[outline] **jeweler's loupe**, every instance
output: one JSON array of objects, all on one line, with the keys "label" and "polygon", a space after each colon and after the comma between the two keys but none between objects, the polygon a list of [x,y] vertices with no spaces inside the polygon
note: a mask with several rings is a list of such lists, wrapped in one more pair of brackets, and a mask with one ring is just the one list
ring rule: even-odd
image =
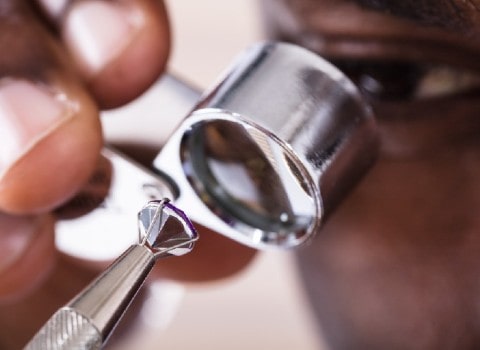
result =
[{"label": "jeweler's loupe", "polygon": [[[111,188],[107,198],[95,213],[97,224],[103,220],[105,226],[120,223],[122,216],[127,216],[150,199],[167,197],[184,210],[193,221],[240,242],[256,248],[277,247],[285,248],[294,247],[306,241],[316,233],[325,219],[374,161],[377,149],[376,125],[369,107],[362,99],[355,86],[337,68],[308,50],[287,43],[263,43],[253,47],[240,56],[219,82],[205,94],[168,139],[153,164],[156,174],[140,169],[134,170],[130,162],[109,151],[103,153],[110,160]],[[62,223],[57,236],[57,246],[68,254],[80,256],[79,247],[83,244],[96,259],[86,236],[91,229],[77,224],[79,238],[75,238],[73,226]],[[111,255],[115,256],[131,242],[123,242]],[[76,221],[92,222],[93,215]],[[100,260],[107,258],[104,250],[97,255]],[[111,246],[117,239],[105,238]],[[99,240],[99,235],[93,234],[92,239]],[[129,231],[119,226],[116,231]]]},{"label": "jeweler's loupe", "polygon": [[154,167],[171,179],[177,189],[176,203],[185,210],[193,220],[236,240],[257,248],[270,246],[293,247],[305,241],[316,232],[325,218],[350,188],[368,168],[374,159],[377,143],[374,119],[353,84],[336,68],[316,55],[300,47],[283,43],[264,43],[252,48],[239,58],[221,81],[205,95],[170,138],[154,162]]}]

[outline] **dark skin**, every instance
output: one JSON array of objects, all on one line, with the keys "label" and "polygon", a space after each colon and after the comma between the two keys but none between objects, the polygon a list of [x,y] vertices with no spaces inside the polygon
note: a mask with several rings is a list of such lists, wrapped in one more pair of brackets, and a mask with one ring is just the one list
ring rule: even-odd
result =
[{"label": "dark skin", "polygon": [[[480,229],[480,128],[477,75],[480,70],[480,20],[477,1],[393,1],[299,0],[272,2],[270,9],[272,30],[276,37],[299,43],[338,63],[357,83],[373,106],[379,121],[381,140],[380,158],[377,164],[340,206],[311,245],[302,249],[298,255],[300,269],[323,334],[332,349],[476,349],[480,347],[478,297],[480,293],[478,282],[480,239],[478,234]],[[108,61],[102,69],[94,69],[82,55],[74,64],[65,57],[80,55],[62,40],[64,11],[46,26],[34,11],[13,0],[0,0],[0,10],[5,18],[18,18],[28,35],[17,35],[41,47],[46,56],[45,71],[34,76],[47,84],[58,86],[80,105],[79,117],[63,124],[45,137],[14,163],[0,180],[0,207],[5,212],[25,215],[14,219],[6,215],[0,219],[14,236],[40,242],[38,255],[28,257],[24,278],[14,273],[12,261],[28,255],[23,245],[13,245],[0,259],[0,292],[3,299],[1,347],[18,347],[34,328],[19,321],[12,325],[7,315],[39,303],[37,297],[51,301],[42,303],[43,313],[53,310],[57,301],[62,302],[73,289],[58,296],[54,278],[63,275],[65,266],[82,270],[78,278],[87,279],[93,274],[60,255],[61,268],[55,266],[52,239],[52,218],[48,211],[65,201],[79,189],[94,169],[101,142],[96,114],[97,106],[120,105],[140,93],[162,69],[168,53],[168,31],[163,10],[148,1],[126,1],[146,15],[145,33],[161,39],[153,53],[138,49],[150,63],[136,66],[149,68],[137,84],[118,84],[108,73],[136,63],[132,57],[123,55],[135,51],[133,45]],[[465,84],[446,84],[441,93],[429,89],[421,95],[412,88],[398,90],[372,89],[363,78],[372,76],[384,86],[392,80],[379,73],[379,66],[404,67],[421,66],[420,72],[431,72],[440,67],[447,67],[450,77],[465,73],[470,77]],[[205,275],[195,270],[194,276],[203,278],[226,276],[244,266],[253,255],[252,251],[218,238],[222,257],[209,251],[208,237],[218,236],[203,234],[203,249],[185,261],[184,270],[192,275],[192,267],[204,266]],[[15,60],[0,61],[2,78],[15,74],[31,77],[36,60],[21,60],[27,55],[13,50],[8,57],[17,56]],[[49,158],[70,164],[67,173],[60,175],[44,165]],[[181,277],[173,264],[162,272],[170,277]],[[10,27],[4,27],[0,35],[2,44],[12,36]],[[116,91],[105,87],[137,86],[127,91]],[[410,69],[396,78],[399,83],[412,73]],[[57,147],[69,139],[68,149]],[[229,267],[217,274],[213,267]],[[413,78],[413,88],[421,83]],[[5,231],[2,243],[9,241]],[[3,283],[17,278],[14,284]]]},{"label": "dark skin", "polygon": [[[0,349],[20,349],[48,317],[99,273],[101,267],[67,257],[56,251],[54,244],[55,209],[67,202],[85,185],[99,163],[99,152],[103,143],[98,116],[98,110],[120,106],[134,99],[151,85],[164,70],[170,47],[168,22],[163,4],[156,0],[82,1],[47,1],[0,0],[0,126],[0,272]],[[200,227],[202,238],[193,253],[183,259],[174,262],[166,260],[153,276],[192,281],[219,279],[231,275],[246,265],[253,257],[255,251]],[[48,124],[52,116],[48,113],[67,115],[59,122]],[[12,132],[2,134],[7,128],[12,128]],[[13,134],[13,141],[5,137]]]},{"label": "dark skin", "polygon": [[[478,300],[480,289],[478,282],[480,239],[480,118],[479,86],[475,79],[466,86],[452,86],[444,92],[421,96],[403,90],[388,94],[361,85],[367,77],[384,78],[385,64],[399,70],[399,62],[430,67],[440,66],[475,77],[478,73],[480,21],[475,2],[449,1],[312,1],[297,1],[295,7],[289,8],[298,24],[297,31],[278,25],[277,35],[289,40],[303,43],[335,62],[342,62],[342,67],[352,74],[375,110],[380,125],[381,147],[379,161],[330,219],[313,244],[298,253],[299,268],[321,328],[329,345],[334,349],[478,349],[480,345],[480,330]],[[401,73],[396,77],[401,84],[407,75]],[[279,7],[289,7],[293,2],[284,1]],[[391,81],[379,79],[387,88]]]}]

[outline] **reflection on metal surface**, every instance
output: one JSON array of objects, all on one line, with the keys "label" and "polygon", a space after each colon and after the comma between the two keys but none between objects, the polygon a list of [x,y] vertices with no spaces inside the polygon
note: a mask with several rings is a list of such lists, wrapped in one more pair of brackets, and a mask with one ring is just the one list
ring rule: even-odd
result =
[{"label": "reflection on metal surface", "polygon": [[136,208],[142,207],[147,201],[164,197],[172,198],[173,194],[170,188],[156,175],[109,149],[103,149],[103,156],[111,163],[111,180],[108,194],[97,208],[86,215],[66,220],[58,221],[56,229],[56,245],[62,252],[77,258],[98,261],[106,261],[114,259],[130,245],[138,240],[138,232],[135,220],[131,220],[132,214],[136,212]]},{"label": "reflection on metal surface", "polygon": [[[149,200],[166,197],[173,198],[172,191],[160,177],[111,149],[104,149],[103,153],[105,166],[99,167],[109,171],[98,171],[98,173],[108,175],[102,179],[97,177],[93,185],[89,184],[86,191],[58,213],[62,220],[58,221],[56,229],[56,244],[58,249],[65,254],[89,261],[111,261],[138,239],[136,223],[129,217]],[[150,144],[159,149],[176,122],[192,108],[199,95],[197,91],[183,82],[170,75],[166,75],[153,85],[150,90],[133,102],[121,108],[102,113],[102,121],[107,141],[111,143],[134,144]],[[88,214],[79,217],[79,209],[88,207]],[[100,240],[107,244],[100,246],[93,243]],[[155,127],[159,124],[157,120],[162,120],[163,128]]]},{"label": "reflection on metal surface", "polygon": [[[281,247],[288,248],[304,243],[314,235],[337,204],[368,169],[375,159],[377,147],[376,126],[369,107],[361,98],[356,88],[337,68],[313,53],[294,45],[282,43],[263,43],[253,47],[242,56],[219,84],[213,87],[173,133],[154,162],[154,167],[163,179],[120,160],[112,162],[119,169],[113,169],[112,188],[102,207],[87,217],[88,225],[81,227],[82,219],[62,230],[63,222],[57,237],[57,245],[67,254],[83,257],[84,248],[91,249],[91,239],[96,239],[99,226],[104,228],[119,222],[119,230],[130,232],[121,224],[122,216],[131,211],[130,204],[137,205],[133,198],[145,201],[145,195],[159,192],[159,197],[167,196],[184,209],[193,220],[221,234],[255,248]],[[117,254],[132,237],[125,236],[124,241],[114,251],[88,252],[89,259],[108,259]],[[124,192],[120,200],[115,197]],[[103,237],[109,241],[115,237]]]},{"label": "reflection on metal surface", "polygon": [[[81,292],[67,305],[58,310],[45,324],[26,347],[27,350],[62,349],[100,349],[107,340],[126,311],[148,275],[157,259],[174,255],[178,256],[189,253],[193,248],[198,236],[192,224],[182,211],[168,203],[167,199],[149,202],[138,214],[140,229],[143,235],[140,242],[133,245],[126,251],[103,273]],[[172,223],[180,230],[170,231]]]},{"label": "reflection on metal surface", "polygon": [[256,248],[280,247],[289,248],[303,243],[313,236],[338,203],[367,170],[375,159],[377,148],[376,124],[369,108],[361,98],[355,86],[336,68],[318,56],[300,47],[283,43],[265,43],[256,45],[242,55],[220,83],[210,90],[172,135],[154,162],[154,166],[174,181],[180,192],[175,201],[191,215],[193,220],[233,239]]}]

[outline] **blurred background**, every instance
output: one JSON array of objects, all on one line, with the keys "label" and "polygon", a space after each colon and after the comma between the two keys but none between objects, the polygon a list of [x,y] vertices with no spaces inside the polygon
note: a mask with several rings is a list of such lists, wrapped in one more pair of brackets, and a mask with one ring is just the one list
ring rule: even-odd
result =
[{"label": "blurred background", "polygon": [[[129,349],[231,349],[326,349],[315,325],[296,273],[292,255],[288,252],[262,252],[248,267],[239,274],[224,280],[202,284],[183,284],[167,281],[159,281],[150,286],[146,302],[141,312],[141,319],[135,331],[119,343],[110,344],[109,348],[118,350]],[[184,0],[166,0],[170,15],[173,39],[173,48],[169,70],[202,91],[212,85],[231,62],[233,58],[249,45],[264,38],[258,2],[251,0],[235,0],[231,1],[205,0],[200,2]],[[182,116],[173,114],[167,125],[173,129]],[[166,125],[163,118],[159,129]],[[111,127],[107,120],[107,130]],[[170,131],[163,130],[162,135]],[[156,129],[151,124],[149,129]]]}]

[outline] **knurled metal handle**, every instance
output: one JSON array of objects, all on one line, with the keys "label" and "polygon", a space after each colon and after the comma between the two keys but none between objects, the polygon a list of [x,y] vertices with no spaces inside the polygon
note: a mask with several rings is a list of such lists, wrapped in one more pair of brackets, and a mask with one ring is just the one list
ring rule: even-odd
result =
[{"label": "knurled metal handle", "polygon": [[88,318],[85,317],[72,308],[66,307],[57,311],[26,346],[25,350],[91,350],[101,349],[102,343],[101,334]]}]

